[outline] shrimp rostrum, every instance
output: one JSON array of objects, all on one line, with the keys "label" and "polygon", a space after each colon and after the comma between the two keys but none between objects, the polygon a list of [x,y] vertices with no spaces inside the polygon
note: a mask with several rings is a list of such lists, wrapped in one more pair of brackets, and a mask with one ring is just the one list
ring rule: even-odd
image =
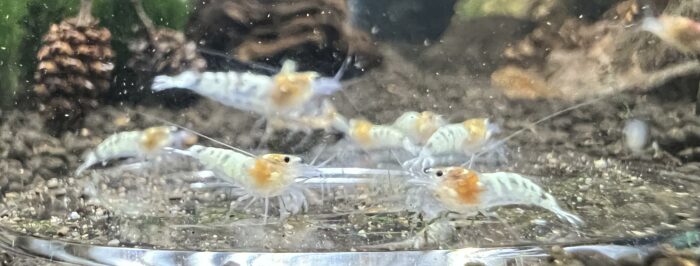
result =
[{"label": "shrimp rostrum", "polygon": [[518,205],[539,207],[553,213],[561,219],[578,227],[584,223],[578,216],[561,208],[554,197],[529,179],[519,174],[506,172],[486,173],[480,173],[461,167],[432,168],[425,172],[429,175],[413,179],[408,183],[418,185],[425,197],[417,200],[412,198],[407,203],[411,206],[418,209],[431,218],[437,217],[443,212],[454,212],[464,216],[473,216],[479,213],[488,215],[490,210],[497,207]]},{"label": "shrimp rostrum", "polygon": [[235,186],[234,194],[240,195],[233,204],[238,204],[245,201],[249,201],[244,208],[248,208],[253,203],[262,199],[264,203],[264,218],[266,223],[270,199],[277,198],[281,217],[291,214],[296,214],[309,208],[306,196],[307,191],[296,179],[303,176],[315,174],[312,167],[302,163],[301,158],[295,156],[282,154],[268,154],[256,156],[237,150],[209,147],[195,145],[185,150],[179,150],[175,152],[194,158],[205,168],[214,172],[215,176]]},{"label": "shrimp rostrum", "polygon": [[146,160],[155,159],[164,154],[166,148],[179,148],[191,145],[197,142],[197,136],[173,126],[158,126],[136,131],[119,132],[108,137],[103,141],[93,150],[87,154],[82,165],[77,168],[76,176],[92,166],[99,163],[105,164],[110,160],[122,158],[134,158],[142,160]]}]

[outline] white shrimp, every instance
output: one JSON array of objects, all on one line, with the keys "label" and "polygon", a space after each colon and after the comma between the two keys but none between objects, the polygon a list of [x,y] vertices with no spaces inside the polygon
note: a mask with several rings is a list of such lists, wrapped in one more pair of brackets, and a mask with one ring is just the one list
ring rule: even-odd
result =
[{"label": "white shrimp", "polygon": [[432,135],[436,131],[441,127],[447,124],[447,122],[442,116],[429,111],[424,111],[420,113],[413,111],[407,111],[398,118],[395,121],[392,126],[402,131],[407,136],[410,138],[411,142],[417,145],[424,145]]},{"label": "white shrimp", "polygon": [[296,183],[296,179],[303,176],[313,168],[302,163],[299,157],[281,154],[268,154],[255,157],[235,150],[209,147],[194,145],[186,150],[177,152],[194,158],[207,169],[213,171],[216,176],[239,187],[241,196],[237,199],[236,203],[250,199],[249,205],[260,199],[263,199],[265,208],[264,217],[266,224],[270,198],[278,197],[281,217],[288,213],[295,214],[308,208],[304,187]]},{"label": "white shrimp", "polygon": [[275,116],[267,119],[267,126],[260,143],[265,143],[275,130],[282,129],[287,129],[293,131],[291,132],[298,131],[304,132],[307,136],[299,143],[305,143],[311,137],[314,130],[320,130],[329,131],[332,129],[345,130],[349,127],[347,119],[340,114],[332,103],[326,99],[322,99],[321,109],[310,110],[307,112],[289,113],[284,116]]},{"label": "white shrimp", "polygon": [[406,142],[411,140],[400,130],[390,125],[376,125],[364,119],[351,119],[349,122],[349,128],[346,135],[355,143],[365,150],[396,149],[403,149]]},{"label": "white shrimp", "polygon": [[595,103],[606,98],[602,96],[563,109],[548,115],[532,123],[530,123],[528,127],[522,128],[499,140],[495,141],[490,138],[501,131],[499,126],[491,122],[486,118],[469,119],[461,123],[444,125],[434,132],[423,147],[416,152],[418,156],[415,158],[407,161],[403,164],[404,168],[413,169],[420,166],[422,170],[439,164],[448,165],[452,164],[459,160],[467,160],[462,166],[470,166],[476,158],[486,153],[490,153],[494,152],[502,160],[506,160],[504,146],[507,141],[529,129],[543,122],[572,110]]},{"label": "white shrimp", "polygon": [[[248,72],[206,72],[202,73],[187,71],[173,77],[163,75],[155,77],[152,88],[155,92],[173,88],[184,88],[221,103],[241,110],[256,113],[262,116],[261,122],[268,121],[265,132],[260,143],[264,143],[276,128],[283,127],[293,129],[303,129],[307,133],[315,128],[309,128],[303,120],[318,120],[326,116],[325,109],[329,104],[323,98],[342,89],[341,78],[350,60],[345,61],[336,75],[332,78],[321,77],[319,73],[311,71],[301,72],[296,72],[296,62],[287,59],[283,64],[281,71],[273,76],[259,75]],[[331,129],[330,125],[325,125],[324,131]],[[270,121],[276,125],[271,125]]]},{"label": "white shrimp", "polygon": [[579,226],[584,223],[578,216],[562,209],[558,204],[555,198],[526,177],[515,173],[502,172],[490,173],[478,173],[462,167],[435,168],[425,171],[431,176],[427,178],[423,177],[415,179],[409,182],[427,187],[429,199],[416,200],[412,198],[406,203],[424,212],[429,218],[433,218],[446,211],[456,212],[466,216],[472,216],[479,213],[488,214],[488,211],[496,207],[516,205],[535,206],[543,208],[555,214],[560,218],[575,226]]},{"label": "white shrimp", "polygon": [[321,77],[319,73],[311,71],[301,72],[296,72],[296,62],[288,60],[283,63],[281,71],[274,76],[260,75],[247,72],[206,72],[200,73],[192,71],[186,71],[174,76],[159,75],[155,77],[152,88],[155,92],[175,88],[184,88],[221,103],[241,110],[254,112],[266,117],[278,115],[284,116],[286,112],[296,110],[309,109],[309,103],[318,96],[326,96],[342,89],[340,78],[347,64],[343,65],[336,76],[332,78]]},{"label": "white shrimp", "polygon": [[461,123],[450,124],[442,126],[434,132],[418,152],[418,157],[408,161],[403,165],[412,168],[419,166],[423,169],[433,166],[441,160],[455,158],[468,158],[471,156],[470,162],[473,160],[476,154],[484,149],[493,135],[500,132],[500,128],[495,124],[491,123],[488,118],[479,118],[475,119],[469,119]]},{"label": "white shrimp", "polygon": [[178,148],[194,144],[197,140],[196,136],[185,131],[180,130],[176,127],[170,126],[160,126],[148,128],[142,131],[130,131],[117,133],[112,135],[107,138],[85,157],[84,163],[78,167],[75,174],[78,175],[83,171],[98,163],[105,163],[110,160],[121,158],[132,157],[138,158],[144,160],[160,156],[166,147]]}]

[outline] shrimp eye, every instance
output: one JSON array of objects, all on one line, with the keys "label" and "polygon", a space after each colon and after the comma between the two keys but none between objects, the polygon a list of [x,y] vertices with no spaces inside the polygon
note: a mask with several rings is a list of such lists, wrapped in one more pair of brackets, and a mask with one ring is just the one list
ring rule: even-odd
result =
[{"label": "shrimp eye", "polygon": [[439,170],[434,174],[437,174],[435,175],[439,177],[443,176],[443,171]]},{"label": "shrimp eye", "polygon": [[284,160],[285,163],[289,163],[291,159],[289,156],[285,156],[283,160]]}]

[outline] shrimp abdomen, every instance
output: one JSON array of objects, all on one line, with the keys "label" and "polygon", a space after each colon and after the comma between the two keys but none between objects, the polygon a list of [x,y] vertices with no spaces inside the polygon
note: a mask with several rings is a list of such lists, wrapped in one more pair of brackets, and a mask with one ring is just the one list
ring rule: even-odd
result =
[{"label": "shrimp abdomen", "polygon": [[582,220],[573,214],[563,210],[558,204],[555,198],[533,182],[520,174],[501,172],[495,173],[485,173],[481,175],[480,181],[485,192],[481,194],[481,203],[485,209],[507,205],[525,205],[536,206],[544,208],[570,223],[577,225],[582,224]]}]

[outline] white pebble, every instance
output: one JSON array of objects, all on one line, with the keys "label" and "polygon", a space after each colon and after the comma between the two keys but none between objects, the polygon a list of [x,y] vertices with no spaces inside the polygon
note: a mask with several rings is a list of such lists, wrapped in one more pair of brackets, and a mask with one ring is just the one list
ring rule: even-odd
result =
[{"label": "white pebble", "polygon": [[58,185],[58,180],[56,178],[52,178],[47,181],[46,186],[51,189],[58,187],[59,183]]},{"label": "white pebble", "polygon": [[120,243],[121,242],[117,239],[113,239],[111,240],[106,244],[109,246],[118,246]]},{"label": "white pebble", "polygon": [[643,151],[648,142],[650,137],[649,128],[648,124],[642,120],[636,119],[632,119],[627,121],[623,130],[623,133],[625,137],[625,144],[631,151],[635,153],[639,153]]},{"label": "white pebble", "polygon": [[68,219],[71,220],[76,220],[81,218],[81,216],[76,212],[72,212],[68,215]]},{"label": "white pebble", "polygon": [[607,168],[608,164],[606,160],[602,159],[599,159],[594,161],[594,167],[599,169],[606,168]]}]

